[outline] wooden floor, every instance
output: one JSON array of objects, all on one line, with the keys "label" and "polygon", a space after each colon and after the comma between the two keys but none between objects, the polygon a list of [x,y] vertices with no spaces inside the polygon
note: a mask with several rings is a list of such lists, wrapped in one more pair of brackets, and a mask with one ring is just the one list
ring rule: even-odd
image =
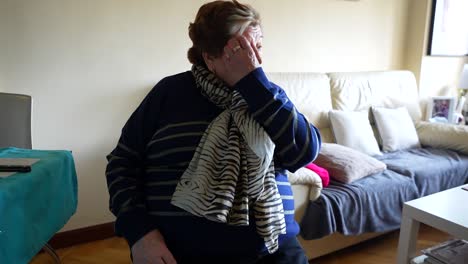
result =
[{"label": "wooden floor", "polygon": [[[396,255],[399,233],[397,231],[362,243],[317,259],[311,260],[310,264],[341,264],[345,263],[360,264],[372,264],[376,263],[383,264],[396,264]],[[58,250],[58,254],[64,264],[104,264],[108,263],[113,264],[130,264],[129,251],[125,241],[119,238],[112,238]],[[422,225],[420,229],[418,244],[418,250],[426,248],[451,238],[449,235],[427,226]],[[30,264],[50,264],[54,263],[52,258],[44,253],[41,253],[34,258]]]}]

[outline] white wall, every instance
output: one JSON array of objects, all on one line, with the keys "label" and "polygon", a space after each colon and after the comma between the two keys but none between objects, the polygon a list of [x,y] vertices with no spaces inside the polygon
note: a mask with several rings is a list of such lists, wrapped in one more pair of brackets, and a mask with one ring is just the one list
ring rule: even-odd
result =
[{"label": "white wall", "polygon": [[427,56],[427,49],[429,38],[429,29],[431,21],[431,14],[432,0],[411,0],[408,9],[408,28],[404,56],[405,58],[404,63],[405,67],[413,71],[418,79],[419,89],[419,95],[421,99],[421,106],[425,109],[429,97],[441,95],[446,96],[458,96],[457,87],[463,65],[468,62],[468,57],[429,56]]},{"label": "white wall", "polygon": [[401,67],[406,21],[407,0],[394,0],[390,1],[380,0],[353,2],[336,0],[294,1],[268,1],[252,1],[262,14],[265,29],[266,67],[272,71],[348,71],[371,70],[393,69]]},{"label": "white wall", "polygon": [[[31,94],[34,98],[34,147],[40,149],[71,149],[75,158],[79,184],[79,210],[63,230],[73,229],[112,221],[113,217],[108,211],[108,196],[105,183],[104,171],[106,163],[105,156],[115,145],[122,126],[130,114],[153,85],[164,76],[188,70],[190,66],[185,57],[190,43],[187,34],[188,23],[192,21],[199,6],[206,1],[158,0],[141,0],[137,1],[119,0],[1,0],[3,12],[0,23],[7,26],[6,32],[1,34],[2,39],[7,39],[0,62],[0,81],[3,75],[6,91]],[[251,0],[252,4],[261,12],[264,23],[264,66],[267,71],[347,71],[398,69],[402,68],[407,6],[406,0],[364,0],[357,2],[337,0],[299,0],[291,1]]]},{"label": "white wall", "polygon": [[430,96],[453,96],[458,97],[458,84],[463,65],[468,62],[468,57],[441,57],[423,56],[421,63],[420,97],[426,99]]},{"label": "white wall", "polygon": [[421,61],[426,52],[425,45],[426,31],[428,30],[427,25],[428,25],[427,20],[429,15],[428,12],[430,12],[430,3],[428,3],[428,0],[410,0],[408,7],[408,13],[406,37],[406,41],[404,55],[404,60],[405,68],[412,71],[415,75],[416,78],[419,82],[421,70]]},{"label": "white wall", "polygon": [[6,15],[6,4],[4,1],[0,1],[0,92],[4,91],[5,83],[5,68],[4,70],[5,63],[2,63],[6,55],[6,39],[5,41],[7,27],[6,20],[7,22]]},{"label": "white wall", "polygon": [[426,17],[425,31],[423,47],[424,51],[422,58],[420,62],[421,66],[421,72],[419,85],[420,89],[420,96],[422,99],[426,99],[431,96],[443,95],[444,96],[453,96],[458,97],[457,87],[461,71],[464,63],[468,63],[468,57],[431,56],[427,56],[427,50],[429,39],[429,29],[431,21],[431,9],[433,0],[424,0],[421,2],[427,2]]}]

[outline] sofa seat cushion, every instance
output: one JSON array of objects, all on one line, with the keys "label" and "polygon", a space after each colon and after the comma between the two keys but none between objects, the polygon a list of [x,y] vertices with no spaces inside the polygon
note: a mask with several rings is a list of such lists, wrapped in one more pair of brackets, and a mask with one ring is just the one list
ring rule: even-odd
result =
[{"label": "sofa seat cushion", "polygon": [[356,235],[369,232],[383,232],[398,229],[400,225],[402,206],[404,202],[418,198],[418,191],[412,179],[408,177],[389,170],[384,170],[383,172],[377,173],[348,184],[332,181],[327,188],[322,189],[320,197],[315,202],[310,202],[302,219],[301,224],[301,234],[304,239],[317,239],[331,234],[337,232],[347,235]]},{"label": "sofa seat cushion", "polygon": [[418,189],[421,196],[427,195],[458,186],[462,185],[468,181],[468,157],[451,150],[432,148],[413,148],[415,149],[402,150],[384,154],[384,155],[377,158],[387,164],[387,168],[400,174],[405,175],[413,179]]}]

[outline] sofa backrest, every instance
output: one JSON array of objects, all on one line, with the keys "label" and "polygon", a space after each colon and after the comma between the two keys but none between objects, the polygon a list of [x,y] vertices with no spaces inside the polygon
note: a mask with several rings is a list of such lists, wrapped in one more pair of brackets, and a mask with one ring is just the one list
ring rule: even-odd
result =
[{"label": "sofa backrest", "polygon": [[417,84],[413,73],[409,71],[381,71],[379,72],[362,72],[340,73],[329,73],[332,101],[333,108],[337,110],[352,111],[368,111],[371,106],[376,106],[390,108],[405,106],[408,110],[414,122],[420,121],[422,117],[418,96]]},{"label": "sofa backrest", "polygon": [[377,72],[321,73],[316,73],[310,72],[304,73],[280,72],[267,74],[270,80],[283,88],[300,112],[304,114],[320,131],[324,142],[334,142],[333,134],[330,128],[330,122],[328,118],[328,112],[333,109],[337,110],[352,111],[369,111],[370,106],[376,106],[392,108],[403,106],[407,108],[414,122],[420,121],[422,117],[421,110],[419,104],[417,85],[413,73],[409,71],[375,71]]},{"label": "sofa backrest", "polygon": [[310,72],[304,73],[276,72],[278,73],[269,73],[267,74],[270,81],[278,85],[284,89],[288,96],[294,103],[297,109],[306,116],[307,119],[320,129],[324,142],[329,142],[332,140],[330,128],[330,123],[328,119],[328,113],[332,108],[332,103],[330,91],[330,81],[328,76],[323,73],[314,73]]}]

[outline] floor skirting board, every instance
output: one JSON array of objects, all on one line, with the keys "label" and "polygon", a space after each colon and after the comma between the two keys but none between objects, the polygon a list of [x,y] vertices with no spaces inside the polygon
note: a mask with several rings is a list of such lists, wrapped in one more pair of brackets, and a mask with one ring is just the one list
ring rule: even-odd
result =
[{"label": "floor skirting board", "polygon": [[105,239],[115,236],[114,229],[114,222],[106,223],[87,227],[66,231],[55,234],[47,243],[55,249],[63,248],[73,246],[79,244]]}]

